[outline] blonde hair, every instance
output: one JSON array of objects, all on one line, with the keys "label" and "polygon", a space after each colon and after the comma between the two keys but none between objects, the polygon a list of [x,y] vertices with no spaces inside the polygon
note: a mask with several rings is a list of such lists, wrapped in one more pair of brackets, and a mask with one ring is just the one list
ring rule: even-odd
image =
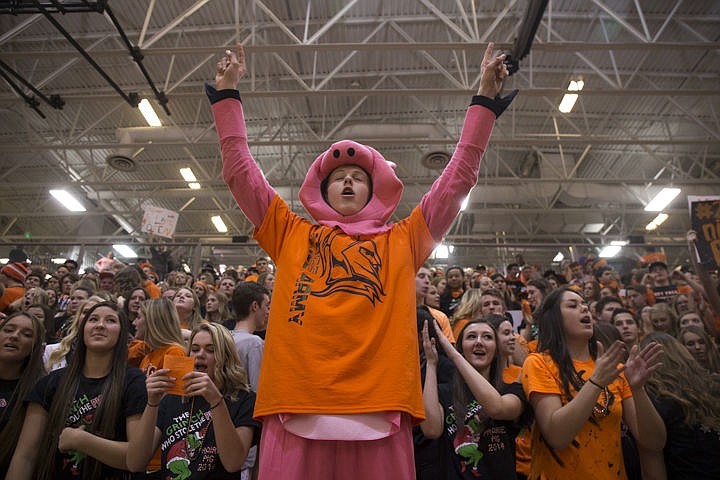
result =
[{"label": "blonde hair", "polygon": [[183,348],[185,346],[180,327],[180,321],[175,307],[171,300],[167,298],[145,300],[141,304],[140,308],[145,319],[145,325],[146,331],[144,340],[153,350],[170,345],[177,345]]},{"label": "blonde hair", "polygon": [[704,328],[693,325],[688,325],[680,330],[680,332],[677,337],[680,342],[685,346],[685,339],[684,337],[686,333],[692,333],[700,337],[704,342],[706,346],[706,364],[702,366],[706,368],[712,373],[715,374],[720,374],[720,354],[714,341]]},{"label": "blonde hair", "polygon": [[105,299],[97,295],[93,295],[84,302],[72,318],[67,333],[62,339],[58,348],[52,352],[47,362],[46,367],[47,371],[51,371],[53,365],[58,364],[66,357],[71,350],[78,334],[78,328],[80,320],[85,312],[95,304],[105,302]]},{"label": "blonde hair", "polygon": [[470,320],[474,319],[478,315],[480,314],[482,305],[482,291],[478,288],[470,288],[465,291],[457,308],[453,316],[453,324],[463,319]]},{"label": "blonde hair", "polygon": [[190,292],[193,299],[194,305],[187,322],[187,327],[191,330],[205,321],[202,316],[200,311],[201,307],[200,301],[197,295],[191,287],[179,287],[173,297],[173,303],[174,305],[174,300],[180,292],[182,290],[186,290]]},{"label": "blonde hair", "polygon": [[663,346],[664,352],[661,367],[652,374],[646,385],[649,394],[656,397],[668,397],[679,404],[684,415],[683,422],[690,427],[712,428],[716,432],[720,433],[720,404],[717,400],[717,396],[720,392],[720,382],[697,362],[680,341],[664,332],[650,332],[641,343],[641,347],[645,347],[649,342],[657,342]]},{"label": "blonde hair", "polygon": [[206,312],[206,320],[210,322],[222,323],[227,320],[233,317],[232,316],[228,306],[229,302],[227,295],[220,291],[216,291],[208,294],[208,298],[213,297],[217,299],[218,303],[218,308],[217,312]]},{"label": "blonde hair", "polygon": [[30,304],[36,304],[49,305],[49,296],[43,288],[39,287],[33,287],[26,290],[25,294],[14,301],[9,305],[6,313],[10,314],[12,313],[23,312],[26,310],[25,305],[25,298],[28,292],[33,292],[31,299]]},{"label": "blonde hair", "polygon": [[237,400],[239,393],[250,389],[246,371],[240,360],[235,342],[227,329],[221,325],[213,323],[202,323],[194,328],[191,333],[187,349],[188,355],[190,355],[193,339],[199,332],[204,331],[209,333],[212,339],[216,364],[213,372],[213,381],[224,397],[228,397],[232,400]]},{"label": "blonde hair", "polygon": [[667,303],[663,302],[659,302],[649,308],[649,317],[652,325],[652,320],[654,315],[661,314],[666,314],[670,320],[671,324],[670,329],[667,333],[672,336],[677,336],[679,325],[677,316],[671,307]]},{"label": "blonde hair", "polygon": [[31,299],[30,304],[38,304],[49,305],[49,296],[43,288],[39,287],[31,287],[27,292],[32,292],[32,296]]}]

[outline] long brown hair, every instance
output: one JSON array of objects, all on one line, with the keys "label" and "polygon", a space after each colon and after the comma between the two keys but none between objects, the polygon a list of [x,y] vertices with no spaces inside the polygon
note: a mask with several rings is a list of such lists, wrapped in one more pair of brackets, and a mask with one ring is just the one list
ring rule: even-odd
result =
[{"label": "long brown hair", "polygon": [[[118,438],[117,421],[123,421],[122,402],[125,386],[127,355],[128,321],[114,302],[101,302],[92,306],[84,315],[79,323],[75,352],[70,358],[48,412],[48,425],[38,450],[43,453],[39,459],[37,470],[37,478],[50,479],[56,478],[56,461],[59,436],[65,425],[72,404],[75,398],[86,361],[87,349],[83,333],[86,323],[95,310],[102,307],[109,307],[119,314],[120,330],[117,343],[114,347],[110,367],[110,371],[103,381],[101,401],[95,412],[92,424],[86,430],[100,437],[115,440],[126,440]],[[83,461],[81,478],[86,480],[104,478],[103,464],[88,455]]]},{"label": "long brown hair", "polygon": [[649,395],[653,397],[666,397],[679,404],[684,415],[682,420],[690,428],[711,428],[720,435],[720,403],[716,400],[720,391],[720,382],[697,362],[682,344],[672,336],[664,332],[651,332],[641,341],[641,348],[652,342],[656,342],[662,345],[664,350],[662,365],[650,378],[645,384]]},{"label": "long brown hair", "polygon": [[23,401],[37,381],[46,374],[42,359],[44,351],[43,344],[45,337],[45,330],[43,325],[36,317],[24,312],[17,312],[0,321],[0,329],[4,328],[6,324],[14,318],[23,317],[29,318],[33,326],[33,345],[30,354],[25,360],[22,368],[21,375],[8,403],[13,405],[12,409],[6,408],[0,415],[0,422],[8,418],[8,422],[0,432],[0,471],[6,471],[8,467],[13,454],[25,419],[26,405]]},{"label": "long brown hair", "polygon": [[692,333],[702,338],[705,344],[707,361],[705,367],[712,373],[716,374],[720,373],[720,353],[716,344],[704,328],[694,325],[689,325],[682,328],[677,338],[685,347],[685,341],[684,337],[685,333]]}]

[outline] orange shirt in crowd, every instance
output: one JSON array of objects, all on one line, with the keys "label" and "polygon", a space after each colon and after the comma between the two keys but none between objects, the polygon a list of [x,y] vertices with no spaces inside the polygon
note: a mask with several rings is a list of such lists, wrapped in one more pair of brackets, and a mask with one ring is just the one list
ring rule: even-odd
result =
[{"label": "orange shirt in crowd", "polygon": [[162,294],[160,287],[158,287],[155,283],[150,280],[147,280],[144,286],[145,290],[147,291],[150,298],[153,299],[157,299],[161,298]]},{"label": "orange shirt in crowd", "polygon": [[450,321],[447,316],[441,311],[428,306],[428,310],[440,326],[443,334],[450,342],[454,344],[456,340],[451,326]]},{"label": "orange shirt in crowd", "polygon": [[134,367],[139,368],[141,363],[147,354],[151,351],[151,347],[147,343],[142,340],[133,340],[128,344],[127,364]]},{"label": "orange shirt in crowd", "polygon": [[26,291],[24,287],[20,286],[13,286],[11,287],[6,287],[3,294],[0,298],[0,312],[4,312],[12,303],[25,295]]},{"label": "orange shirt in crowd", "polygon": [[415,274],[433,248],[434,242],[419,207],[383,234],[349,236],[337,228],[315,225],[291,212],[278,195],[271,203],[262,225],[254,232],[259,244],[278,267],[275,287],[273,291],[264,355],[274,361],[262,363],[254,415],[258,418],[275,414],[348,414],[382,412],[407,412],[417,421],[424,418],[419,368],[407,368],[420,363],[416,324]]},{"label": "orange shirt in crowd", "polygon": [[455,338],[459,338],[462,330],[469,321],[471,319],[467,318],[462,318],[455,320],[453,323],[453,327],[452,332]]},{"label": "orange shirt in crowd", "polygon": [[164,362],[164,358],[167,356],[186,356],[185,349],[178,345],[169,345],[154,350],[147,354],[145,356],[141,362],[139,368],[148,376],[155,372],[158,369],[163,368]]},{"label": "orange shirt in crowd", "polygon": [[519,366],[511,364],[504,368],[502,374],[502,378],[504,383],[512,383],[520,381],[520,375],[522,368]]},{"label": "orange shirt in crowd", "polygon": [[[531,471],[528,478],[557,479],[579,478],[586,479],[626,479],[621,443],[622,400],[632,397],[630,386],[622,374],[607,387],[615,399],[607,405],[610,413],[606,416],[586,421],[572,443],[562,450],[554,450],[541,439],[540,430],[536,423],[532,428],[532,458]],[[570,400],[562,393],[558,368],[548,353],[531,353],[524,363],[521,376],[524,390],[528,399],[534,394],[555,394],[560,396],[563,406]],[[573,361],[574,368],[579,372],[584,380],[589,379],[594,370],[595,361],[591,359],[586,361]],[[601,394],[597,402],[606,405]],[[571,394],[575,395],[575,391],[571,389]]]}]

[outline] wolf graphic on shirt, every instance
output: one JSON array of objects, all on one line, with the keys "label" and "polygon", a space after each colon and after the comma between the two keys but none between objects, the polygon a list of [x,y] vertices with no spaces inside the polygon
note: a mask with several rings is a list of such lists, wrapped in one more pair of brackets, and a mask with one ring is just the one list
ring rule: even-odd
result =
[{"label": "wolf graphic on shirt", "polygon": [[[364,296],[370,300],[373,305],[385,295],[379,275],[382,266],[382,262],[377,251],[377,245],[371,240],[355,240],[350,237],[342,235],[335,229],[318,239],[318,252],[320,256],[320,267],[319,276],[323,279],[326,286],[321,290],[312,292],[313,296],[324,297],[340,291]],[[345,245],[341,245],[343,241],[349,242]]]},{"label": "wolf graphic on shirt", "polygon": [[342,292],[365,297],[374,306],[376,302],[381,302],[386,295],[380,276],[383,265],[374,240],[362,240],[348,236],[336,229],[328,231],[318,228],[310,236],[310,246],[302,271],[296,280],[291,302],[290,320],[301,325],[308,296],[327,297],[335,293]]}]

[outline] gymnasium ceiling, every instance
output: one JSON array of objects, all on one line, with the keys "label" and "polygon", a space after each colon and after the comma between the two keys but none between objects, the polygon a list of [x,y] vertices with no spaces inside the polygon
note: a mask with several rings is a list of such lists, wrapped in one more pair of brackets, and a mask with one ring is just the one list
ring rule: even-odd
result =
[{"label": "gymnasium ceiling", "polygon": [[[50,244],[86,244],[99,251],[114,243],[158,241],[139,231],[144,210],[151,205],[180,213],[172,246],[203,244],[202,257],[217,263],[245,263],[258,252],[251,242],[229,245],[232,236],[252,236],[252,229],[222,182],[219,150],[203,83],[211,78],[221,51],[239,41],[246,46],[250,74],[241,83],[251,149],[273,187],[302,215],[296,192],[312,160],[336,139],[351,138],[374,146],[395,163],[406,188],[394,220],[406,216],[441,171],[425,157],[434,152],[452,153],[470,97],[477,88],[484,45],[490,40],[509,52],[524,20],[529,0],[489,1],[447,0],[213,0],[117,0],[107,3],[131,43],[140,47],[144,65],[153,84],[167,96],[169,115],[162,109],[107,12],[49,14],[82,47],[127,97],[133,92],[151,101],[164,126],[149,128],[141,115],[87,62],[44,14],[17,13],[34,2],[0,1],[0,60],[46,96],[57,95],[65,102],[61,110],[39,101],[43,118],[21,98],[34,94],[21,84],[22,95],[0,78],[0,238],[9,247],[21,241],[30,250],[51,252]],[[680,244],[690,224],[686,195],[720,194],[720,2],[713,0],[551,0],[539,25],[531,51],[505,86],[522,91],[496,125],[470,202],[445,239],[456,247],[456,262],[501,264],[517,253],[546,266],[558,250],[580,254],[593,247],[639,235],[634,241],[658,246]],[[653,233],[644,229],[656,214],[642,209],[662,187],[680,187],[683,191],[665,210],[671,217]],[[74,191],[88,211],[71,214],[47,193],[52,187]],[[570,80],[583,79],[584,88],[571,114],[560,113],[557,107]],[[202,189],[190,189],[179,173],[181,167],[191,167]],[[209,219],[221,214],[230,231],[220,235]],[[132,159],[118,164],[128,172],[111,166],[106,159],[115,154]],[[66,8],[84,2],[57,1]]]}]

